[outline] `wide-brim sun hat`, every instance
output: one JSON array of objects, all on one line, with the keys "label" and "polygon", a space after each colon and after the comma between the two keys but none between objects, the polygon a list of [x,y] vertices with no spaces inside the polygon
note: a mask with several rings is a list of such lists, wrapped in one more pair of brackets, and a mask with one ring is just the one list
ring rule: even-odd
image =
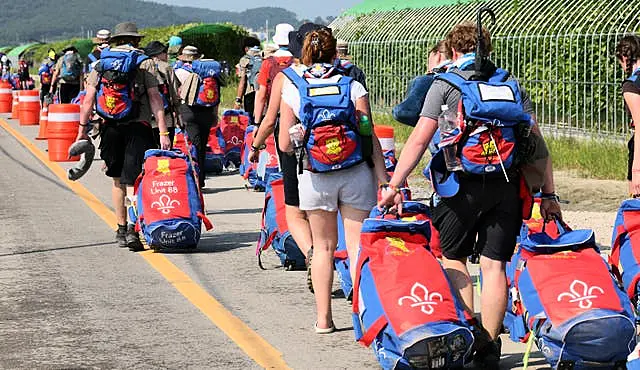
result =
[{"label": "wide-brim sun hat", "polygon": [[440,149],[433,157],[427,166],[431,183],[434,190],[440,197],[447,198],[455,196],[459,190],[459,185],[458,176],[455,172],[451,172],[447,170],[446,164],[444,156],[444,152]]},{"label": "wide-brim sun hat", "polygon": [[273,42],[278,45],[285,46],[289,45],[289,33],[296,30],[292,25],[285,23],[281,23],[276,26],[275,33],[273,37]]},{"label": "wide-brim sun hat", "polygon": [[144,51],[147,56],[151,57],[164,53],[166,53],[168,49],[167,45],[164,44],[159,41],[151,41],[144,49]]},{"label": "wide-brim sun hat", "polygon": [[103,29],[97,32],[95,37],[93,38],[92,39],[93,44],[98,45],[104,44],[109,42],[111,38],[111,33],[109,30]]},{"label": "wide-brim sun hat", "polygon": [[111,36],[111,40],[113,40],[122,37],[135,37],[140,38],[144,37],[142,34],[138,33],[137,25],[133,22],[122,22],[124,23],[117,24],[114,29],[113,35]]},{"label": "wide-brim sun hat", "polygon": [[203,57],[203,54],[200,54],[198,48],[194,46],[188,45],[183,48],[182,53],[176,58],[182,61],[189,62],[199,59]]}]

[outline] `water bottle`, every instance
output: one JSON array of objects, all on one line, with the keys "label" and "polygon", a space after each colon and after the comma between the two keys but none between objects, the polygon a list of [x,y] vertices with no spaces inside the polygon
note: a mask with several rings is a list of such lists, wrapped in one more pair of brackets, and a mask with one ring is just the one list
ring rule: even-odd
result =
[{"label": "water bottle", "polygon": [[[301,159],[304,160],[303,153],[304,148],[305,128],[300,122],[292,127],[288,131],[290,138],[298,164],[300,164]],[[303,163],[303,168],[306,168],[305,163]]]},{"label": "water bottle", "polygon": [[372,125],[367,115],[361,115],[359,123],[359,133],[361,137],[362,145],[362,152],[363,158],[371,158],[373,153]]},{"label": "water bottle", "polygon": [[443,152],[447,168],[447,170],[453,172],[462,170],[463,168],[460,160],[457,156],[457,146],[454,142],[455,138],[458,133],[458,128],[457,116],[454,112],[450,111],[447,105],[441,105],[442,112],[438,119],[438,124],[441,136],[440,147]]}]

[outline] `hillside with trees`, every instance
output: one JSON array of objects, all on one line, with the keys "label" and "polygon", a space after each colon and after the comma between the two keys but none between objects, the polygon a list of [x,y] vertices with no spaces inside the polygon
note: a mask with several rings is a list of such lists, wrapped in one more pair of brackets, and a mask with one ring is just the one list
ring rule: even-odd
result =
[{"label": "hillside with trees", "polygon": [[94,0],[68,0],[56,3],[46,0],[31,0],[27,2],[14,1],[3,4],[0,14],[0,45],[17,44],[32,41],[48,41],[65,38],[78,37],[86,37],[88,32],[104,28],[112,29],[115,24],[125,21],[134,21],[141,27],[155,27],[196,22],[215,23],[228,22],[254,29],[263,28],[267,20],[272,28],[277,23],[285,22],[297,25],[299,22],[295,14],[282,8],[259,8],[247,10],[243,12],[229,12],[187,7],[177,7],[137,0],[111,0],[106,7],[104,1]]}]

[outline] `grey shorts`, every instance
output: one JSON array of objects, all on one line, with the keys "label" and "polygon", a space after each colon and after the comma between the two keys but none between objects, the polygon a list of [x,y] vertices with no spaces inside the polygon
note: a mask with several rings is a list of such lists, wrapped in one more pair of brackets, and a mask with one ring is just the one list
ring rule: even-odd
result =
[{"label": "grey shorts", "polygon": [[304,211],[322,210],[332,212],[337,212],[340,206],[348,206],[359,210],[370,211],[377,203],[377,180],[372,169],[365,162],[354,167],[338,171],[326,173],[314,173],[307,171],[298,176],[299,182],[300,209]]}]

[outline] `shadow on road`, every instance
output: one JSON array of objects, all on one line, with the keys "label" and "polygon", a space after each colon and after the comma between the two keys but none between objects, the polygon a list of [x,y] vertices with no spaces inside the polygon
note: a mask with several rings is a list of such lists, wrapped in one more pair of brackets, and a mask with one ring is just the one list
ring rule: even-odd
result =
[{"label": "shadow on road", "polygon": [[210,188],[204,188],[202,191],[203,194],[214,194],[224,192],[240,190],[245,190],[245,188],[241,186],[236,186],[238,187],[230,187]]},{"label": "shadow on road", "polygon": [[2,254],[0,254],[0,257],[7,257],[12,256],[33,254],[51,252],[76,249],[96,247],[101,246],[112,245],[116,242],[111,241],[109,242],[104,242],[89,244],[79,245],[66,247],[52,248],[47,249],[33,250],[17,252]]},{"label": "shadow on road", "polygon": [[244,209],[238,209],[222,210],[208,211],[207,210],[206,215],[229,215],[248,214],[262,213],[262,208],[246,208]]},{"label": "shadow on road", "polygon": [[259,232],[231,232],[227,233],[215,233],[207,234],[201,238],[200,242],[197,249],[193,250],[161,249],[156,252],[167,254],[188,254],[211,253],[215,253],[226,252],[241,248],[253,247],[257,241],[259,236]]}]

